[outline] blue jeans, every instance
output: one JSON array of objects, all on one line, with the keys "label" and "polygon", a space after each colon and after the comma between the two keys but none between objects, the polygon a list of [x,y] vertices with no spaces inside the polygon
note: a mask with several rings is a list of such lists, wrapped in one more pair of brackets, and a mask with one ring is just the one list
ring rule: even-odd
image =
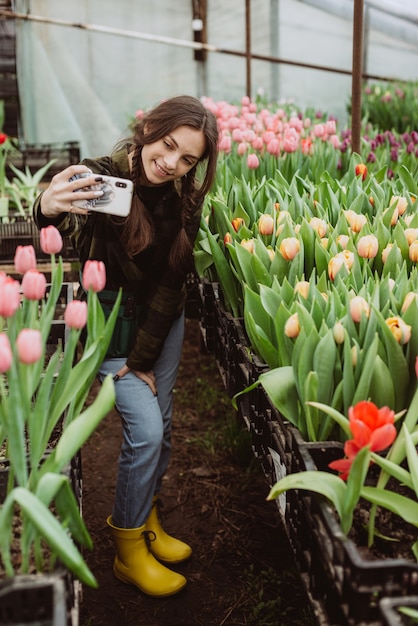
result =
[{"label": "blue jeans", "polygon": [[[123,430],[123,439],[118,464],[118,472],[115,499],[112,512],[113,524],[121,528],[136,528],[143,525],[150,514],[153,497],[159,490],[170,459],[171,445],[172,391],[176,380],[184,337],[184,313],[173,324],[165,342],[162,352],[154,366],[158,395],[154,396],[149,386],[130,372],[115,382],[116,400],[116,407],[121,417]],[[98,374],[100,381],[109,373],[113,375],[126,363],[126,358],[110,358],[103,361]]]}]

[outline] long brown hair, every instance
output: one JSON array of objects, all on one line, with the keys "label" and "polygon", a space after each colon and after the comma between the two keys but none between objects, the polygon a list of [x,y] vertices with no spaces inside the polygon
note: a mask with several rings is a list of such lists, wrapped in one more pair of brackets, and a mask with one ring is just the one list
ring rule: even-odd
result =
[{"label": "long brown hair", "polygon": [[[181,228],[174,242],[169,255],[169,264],[171,269],[182,272],[190,268],[193,250],[193,244],[187,235],[187,224],[194,213],[202,204],[214,181],[218,149],[218,134],[216,118],[198,99],[185,95],[165,100],[149,111],[135,123],[133,139],[134,151],[132,166],[132,178],[136,189],[138,189],[141,170],[141,150],[144,145],[153,143],[165,137],[180,126],[186,126],[202,131],[205,137],[205,149],[199,161],[178,182]],[[123,242],[129,254],[133,256],[148,248],[154,238],[154,230],[150,214],[135,192],[130,214],[125,223],[123,237]],[[198,181],[197,174],[203,169],[203,179]]]}]

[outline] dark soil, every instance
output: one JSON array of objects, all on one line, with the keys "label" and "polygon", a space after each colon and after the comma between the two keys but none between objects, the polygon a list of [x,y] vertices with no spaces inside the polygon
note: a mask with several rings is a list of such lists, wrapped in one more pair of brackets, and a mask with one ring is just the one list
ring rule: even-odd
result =
[{"label": "dark soil", "polygon": [[189,561],[175,568],[189,579],[185,590],[172,597],[159,599],[147,597],[136,588],[122,583],[115,578],[112,571],[114,547],[105,519],[111,512],[121,434],[120,420],[115,411],[109,414],[83,449],[83,516],[94,543],[94,550],[84,555],[100,586],[97,590],[83,587],[80,626],[246,626],[314,625],[312,613],[284,530],[275,503],[265,501],[269,489],[266,479],[255,462],[246,430],[238,422],[230,400],[226,395],[214,357],[203,350],[198,321],[188,320],[186,324],[186,336],[176,392],[173,425],[173,455],[162,494],[164,525],[168,531],[191,544],[194,553]]}]

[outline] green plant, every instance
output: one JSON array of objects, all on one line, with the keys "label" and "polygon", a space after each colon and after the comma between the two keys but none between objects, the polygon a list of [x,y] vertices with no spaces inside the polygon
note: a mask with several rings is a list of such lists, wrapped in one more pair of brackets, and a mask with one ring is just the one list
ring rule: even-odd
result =
[{"label": "green plant", "polygon": [[[51,564],[57,558],[83,582],[92,586],[97,585],[76,544],[93,547],[67,476],[63,471],[114,404],[114,388],[111,376],[105,380],[94,402],[85,409],[84,403],[110,341],[120,302],[121,293],[107,322],[95,290],[90,287],[87,303],[72,301],[67,307],[64,317],[71,330],[64,347],[58,346],[50,358],[46,358],[47,344],[63,280],[63,264],[61,256],[56,263],[55,252],[62,247],[62,239],[57,230],[51,226],[41,230],[41,245],[44,251],[51,254],[51,286],[47,295],[45,276],[33,268],[36,263],[33,247],[24,245],[17,249],[15,259],[16,270],[23,275],[22,284],[0,272],[0,442],[5,448],[9,471],[7,495],[0,507],[0,553],[8,577],[17,571],[26,573],[33,557],[37,571],[44,571],[42,543],[46,542],[51,550]],[[17,513],[21,518],[21,533],[18,540],[21,558],[17,566],[11,556],[16,547],[12,521]],[[75,360],[81,332],[87,322],[87,338],[81,359]],[[61,420],[62,430],[57,443],[50,447],[50,435]],[[86,263],[85,272],[91,267]]]},{"label": "green plant", "polygon": [[24,171],[19,169],[12,164],[9,164],[10,169],[14,172],[15,176],[11,181],[6,181],[5,187],[5,191],[18,211],[22,215],[29,215],[35,200],[39,194],[40,188],[40,184],[49,168],[56,162],[56,159],[52,159],[42,167],[32,174],[30,169],[27,165]]}]

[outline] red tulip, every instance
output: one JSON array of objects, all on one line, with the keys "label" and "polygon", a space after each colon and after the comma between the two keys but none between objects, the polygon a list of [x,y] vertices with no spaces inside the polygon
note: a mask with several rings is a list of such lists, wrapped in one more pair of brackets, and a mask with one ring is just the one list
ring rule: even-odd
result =
[{"label": "red tulip", "polygon": [[65,310],[64,317],[65,322],[70,328],[79,329],[84,328],[87,322],[87,303],[84,301],[72,300],[74,301],[69,302]]},{"label": "red tulip", "polygon": [[17,273],[24,274],[29,270],[36,268],[36,257],[34,247],[31,245],[26,246],[18,245],[15,252],[14,261],[15,268]]},{"label": "red tulip", "polygon": [[82,283],[85,290],[87,291],[91,288],[95,292],[99,292],[103,290],[106,284],[106,271],[104,263],[102,261],[92,260],[88,260],[85,264],[82,277]]},{"label": "red tulip", "polygon": [[37,362],[42,356],[43,351],[41,331],[33,329],[22,329],[20,332],[16,340],[16,346],[19,360],[25,364],[32,364]]},{"label": "red tulip", "polygon": [[30,300],[41,300],[45,295],[47,281],[45,275],[37,270],[31,269],[26,272],[23,277],[22,282],[22,290],[24,297]]},{"label": "red tulip", "polygon": [[355,172],[356,176],[361,176],[361,177],[363,181],[366,179],[368,171],[366,165],[362,163],[358,163],[355,168]]},{"label": "red tulip", "polygon": [[45,228],[42,228],[40,232],[40,242],[41,248],[45,254],[57,254],[62,250],[63,244],[62,236],[56,227],[52,225],[50,225]]},{"label": "red tulip", "polygon": [[5,373],[10,369],[12,362],[12,353],[9,338],[5,333],[0,333],[0,373]]}]

